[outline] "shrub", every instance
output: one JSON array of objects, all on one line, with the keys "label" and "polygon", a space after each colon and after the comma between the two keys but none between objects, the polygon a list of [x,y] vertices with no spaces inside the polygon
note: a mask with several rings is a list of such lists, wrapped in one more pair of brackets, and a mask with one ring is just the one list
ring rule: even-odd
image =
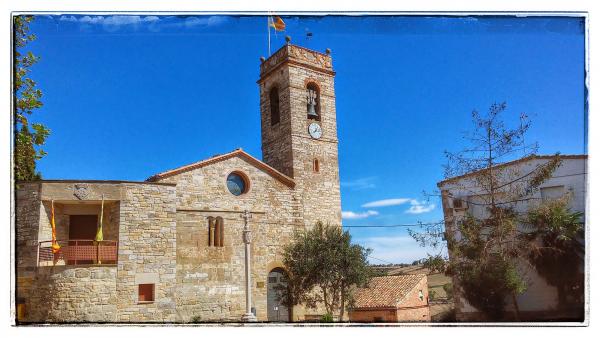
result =
[{"label": "shrub", "polygon": [[435,300],[433,299],[437,298],[437,296],[436,291],[432,290],[429,290],[428,292],[429,298],[429,300]]},{"label": "shrub", "polygon": [[321,316],[320,322],[325,323],[329,323],[333,322],[333,315],[330,313],[328,313]]},{"label": "shrub", "polygon": [[447,296],[448,301],[449,300],[453,299],[453,287],[452,283],[447,283],[443,285],[443,288]]}]

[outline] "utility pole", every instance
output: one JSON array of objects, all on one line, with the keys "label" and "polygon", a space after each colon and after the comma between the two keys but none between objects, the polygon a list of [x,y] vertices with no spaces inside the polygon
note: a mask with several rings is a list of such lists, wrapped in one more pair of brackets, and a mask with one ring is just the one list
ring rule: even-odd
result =
[{"label": "utility pole", "polygon": [[252,299],[251,296],[252,289],[251,288],[251,265],[250,254],[251,232],[248,221],[252,216],[246,209],[241,216],[244,220],[243,240],[245,245],[245,267],[246,289],[246,313],[242,317],[242,321],[247,322],[256,322],[257,320],[256,316],[252,313],[251,308]]}]

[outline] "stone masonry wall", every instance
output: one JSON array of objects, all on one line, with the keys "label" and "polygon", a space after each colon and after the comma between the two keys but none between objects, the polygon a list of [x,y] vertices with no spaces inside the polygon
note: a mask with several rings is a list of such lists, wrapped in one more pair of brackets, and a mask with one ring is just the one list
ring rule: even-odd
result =
[{"label": "stone masonry wall", "polygon": [[116,318],[117,303],[116,282],[117,267],[113,266],[64,266],[40,267],[31,282],[32,288],[24,295],[26,300],[26,322],[114,322]]},{"label": "stone masonry wall", "polygon": [[[120,206],[119,249],[118,257],[117,290],[118,301],[117,308],[117,322],[171,322],[176,320],[175,304],[176,274],[176,248],[175,187],[166,185],[142,184],[124,184]],[[155,284],[155,302],[138,302],[138,284]]]},{"label": "stone masonry wall", "polygon": [[40,183],[20,183],[16,185],[15,194],[15,244],[16,284],[15,297],[17,303],[25,303],[26,309],[37,304],[32,304],[29,299],[31,292],[36,289],[34,282],[37,262],[37,253],[40,210],[41,205],[40,201],[41,191]]},{"label": "stone masonry wall", "polygon": [[40,211],[40,190],[41,188],[39,183],[19,183],[16,188],[15,219],[16,259],[16,265],[20,268],[35,267],[37,262],[37,253]]},{"label": "stone masonry wall", "polygon": [[[270,75],[264,82],[259,84],[260,98],[261,122],[262,156],[263,161],[279,171],[290,177],[294,175],[293,168],[292,139],[290,104],[289,69],[285,66]],[[274,125],[271,124],[271,111],[269,97],[271,90],[276,87],[278,89],[279,97],[280,122]]]},{"label": "stone masonry wall", "polygon": [[[281,265],[281,247],[290,241],[299,221],[294,215],[297,206],[292,189],[239,157],[235,157],[168,178],[164,182],[177,183],[177,303],[178,321],[221,321],[226,320],[239,321],[245,310],[244,246],[242,236],[244,221],[241,215],[245,209],[253,214],[249,222],[252,233],[253,242],[251,246],[252,264],[253,302],[259,320],[267,320],[267,275],[272,269]],[[224,247],[208,246],[208,216],[224,218]],[[226,186],[226,177],[233,171],[240,172],[249,179],[250,187],[248,192],[239,196],[231,195]]]},{"label": "stone masonry wall", "polygon": [[[292,143],[294,166],[294,178],[297,183],[296,189],[301,198],[304,209],[304,221],[306,226],[312,226],[318,221],[335,225],[341,225],[341,203],[339,185],[339,171],[335,100],[333,89],[333,77],[304,67],[289,67],[290,79],[291,104],[293,113],[292,124],[293,134]],[[320,99],[321,103],[321,118],[320,123],[323,133],[319,140],[312,139],[308,133],[308,126],[315,121],[306,118],[306,85],[308,81],[317,83],[321,89]],[[313,172],[313,159],[318,159],[320,166],[319,172]]]}]

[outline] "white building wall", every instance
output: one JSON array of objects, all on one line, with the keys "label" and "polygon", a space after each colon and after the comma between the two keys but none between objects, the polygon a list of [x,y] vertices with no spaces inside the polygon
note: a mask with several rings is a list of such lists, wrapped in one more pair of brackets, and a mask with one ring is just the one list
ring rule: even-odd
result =
[{"label": "white building wall", "polygon": [[[554,172],[551,178],[546,181],[531,195],[527,201],[521,202],[515,207],[518,212],[525,212],[532,206],[542,200],[542,197],[557,197],[558,187],[563,187],[564,193],[569,192],[572,197],[570,204],[571,211],[577,211],[585,213],[586,197],[587,158],[582,157],[576,158],[564,158],[561,165]],[[520,311],[529,311],[533,312],[553,310],[557,308],[558,298],[556,288],[550,285],[530,267],[524,262],[521,267],[524,271],[529,285],[527,291],[516,298]],[[468,176],[457,181],[443,182],[439,185],[441,190],[446,190],[453,195],[465,200],[478,200],[477,194],[482,192],[475,189],[473,179]],[[549,160],[536,158],[507,167],[513,177],[530,172],[537,166],[545,163]],[[446,222],[451,218],[454,225],[465,214],[466,210],[453,210],[451,215],[446,214],[448,209],[444,208]],[[456,299],[462,304],[459,310],[466,313],[478,311],[462,299]],[[470,205],[468,210],[476,216],[482,217],[485,213],[480,207]],[[454,236],[460,239],[460,234],[455,227]],[[452,201],[446,201],[446,205],[452,205]]]}]

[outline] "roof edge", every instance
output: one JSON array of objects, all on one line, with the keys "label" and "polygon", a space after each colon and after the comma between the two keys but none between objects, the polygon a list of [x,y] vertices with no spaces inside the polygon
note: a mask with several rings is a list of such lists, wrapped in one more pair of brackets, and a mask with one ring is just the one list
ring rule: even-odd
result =
[{"label": "roof edge", "polygon": [[177,184],[164,182],[144,181],[137,181],[115,180],[92,180],[70,179],[50,179],[46,180],[42,179],[40,180],[31,180],[21,181],[23,180],[14,181],[18,184],[24,184],[47,183],[80,183],[103,184],[142,184],[157,185],[174,186]]},{"label": "roof edge", "polygon": [[282,173],[265,163],[259,160],[242,150],[242,148],[239,148],[231,152],[215,156],[170,170],[153,175],[146,180],[148,182],[156,182],[163,179],[174,176],[178,174],[193,170],[237,156],[240,156],[248,160],[252,164],[278,180],[282,183],[291,188],[295,187],[295,181],[290,177]]},{"label": "roof edge", "polygon": [[[494,168],[500,168],[524,162],[537,159],[550,159],[557,155],[529,155],[531,156],[524,157],[514,160],[508,162],[500,163],[492,167]],[[468,177],[472,176],[480,172],[485,169],[481,169],[475,171],[445,179],[437,183],[437,186],[440,187],[445,184],[459,180]],[[589,155],[585,154],[575,154],[559,155],[561,159],[587,159]]]}]

